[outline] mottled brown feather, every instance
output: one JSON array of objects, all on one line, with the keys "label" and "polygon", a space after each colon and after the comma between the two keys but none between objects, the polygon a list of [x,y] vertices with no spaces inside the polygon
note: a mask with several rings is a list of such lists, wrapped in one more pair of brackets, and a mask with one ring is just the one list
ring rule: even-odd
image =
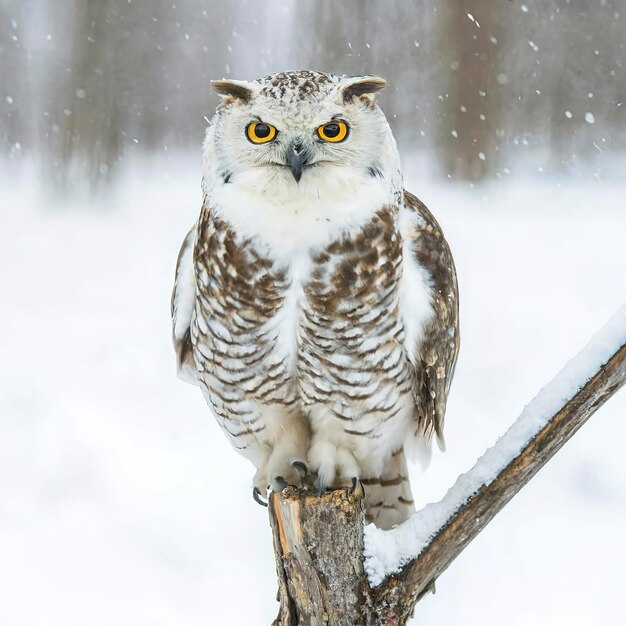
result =
[{"label": "mottled brown feather", "polygon": [[431,213],[419,199],[409,192],[404,191],[405,206],[416,212],[421,217],[413,244],[413,250],[418,263],[427,270],[431,277],[433,288],[432,304],[434,311],[434,316],[426,328],[424,337],[419,349],[419,366],[415,368],[413,379],[413,391],[418,413],[419,422],[417,432],[423,428],[426,435],[435,434],[443,444],[443,426],[447,400],[457,358],[460,338],[459,331],[459,298],[456,271],[452,255],[441,228]]}]

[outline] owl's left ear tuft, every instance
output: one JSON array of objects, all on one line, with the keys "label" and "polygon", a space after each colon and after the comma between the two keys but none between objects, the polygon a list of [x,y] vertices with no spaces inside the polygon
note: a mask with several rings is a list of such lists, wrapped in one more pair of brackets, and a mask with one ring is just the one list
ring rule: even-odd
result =
[{"label": "owl's left ear tuft", "polygon": [[213,80],[211,83],[214,89],[223,99],[223,103],[237,101],[248,102],[251,98],[253,93],[249,83],[245,81],[241,81],[228,79],[223,79],[221,80]]},{"label": "owl's left ear tuft", "polygon": [[340,88],[344,103],[352,102],[355,96],[371,105],[374,101],[375,94],[385,88],[387,82],[382,78],[375,76],[363,76],[359,77],[352,77],[345,82]]}]

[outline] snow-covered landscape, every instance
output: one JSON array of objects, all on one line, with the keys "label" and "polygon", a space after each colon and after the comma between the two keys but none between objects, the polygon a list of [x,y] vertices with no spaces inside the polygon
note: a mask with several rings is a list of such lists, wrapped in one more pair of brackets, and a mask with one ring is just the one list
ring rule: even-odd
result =
[{"label": "snow-covered landscape", "polygon": [[[276,614],[276,582],[267,512],[251,500],[252,466],[232,450],[209,412],[199,390],[178,380],[170,337],[169,300],[178,246],[200,209],[200,162],[187,159],[129,169],[119,184],[93,203],[50,201],[30,176],[3,175],[0,187],[0,260],[3,286],[0,297],[0,626],[155,626],[231,624],[234,606],[240,625],[269,625]],[[461,295],[461,351],[446,418],[447,453],[436,452],[426,473],[414,466],[411,479],[418,507],[441,499],[451,485],[504,432],[532,398],[626,301],[626,184],[623,179],[517,177],[476,185],[435,182],[417,160],[407,163],[407,187],[422,198],[441,222],[456,258]],[[624,468],[626,392],[621,391],[600,410],[496,518],[437,581],[437,593],[418,603],[414,623],[443,625],[624,626],[626,475]]]}]

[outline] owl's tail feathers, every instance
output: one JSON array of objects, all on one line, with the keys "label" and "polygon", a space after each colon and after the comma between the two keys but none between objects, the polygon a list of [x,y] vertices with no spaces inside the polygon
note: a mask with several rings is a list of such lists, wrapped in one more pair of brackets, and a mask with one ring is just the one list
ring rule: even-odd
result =
[{"label": "owl's tail feathers", "polygon": [[442,432],[437,433],[426,424],[420,423],[416,428],[412,436],[408,437],[405,441],[405,451],[410,461],[418,464],[422,470],[426,470],[429,466],[432,458],[433,442],[434,438],[440,451],[445,453],[446,445]]},{"label": "owl's tail feathers", "polygon": [[367,519],[379,528],[386,530],[405,521],[411,514],[415,510],[408,475],[406,457],[402,448],[393,454],[381,476],[376,478],[362,478],[365,494],[365,506]]}]

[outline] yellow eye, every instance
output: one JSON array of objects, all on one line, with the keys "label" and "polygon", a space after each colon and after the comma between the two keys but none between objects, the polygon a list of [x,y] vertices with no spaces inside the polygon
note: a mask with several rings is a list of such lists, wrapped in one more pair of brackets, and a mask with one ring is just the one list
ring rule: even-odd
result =
[{"label": "yellow eye", "polygon": [[328,142],[337,143],[342,141],[348,136],[348,126],[346,122],[340,120],[336,120],[320,126],[317,130],[318,136],[323,140]]},{"label": "yellow eye", "polygon": [[270,142],[277,136],[277,129],[271,125],[261,122],[251,122],[246,128],[246,134],[248,139],[255,144],[261,144]]}]

